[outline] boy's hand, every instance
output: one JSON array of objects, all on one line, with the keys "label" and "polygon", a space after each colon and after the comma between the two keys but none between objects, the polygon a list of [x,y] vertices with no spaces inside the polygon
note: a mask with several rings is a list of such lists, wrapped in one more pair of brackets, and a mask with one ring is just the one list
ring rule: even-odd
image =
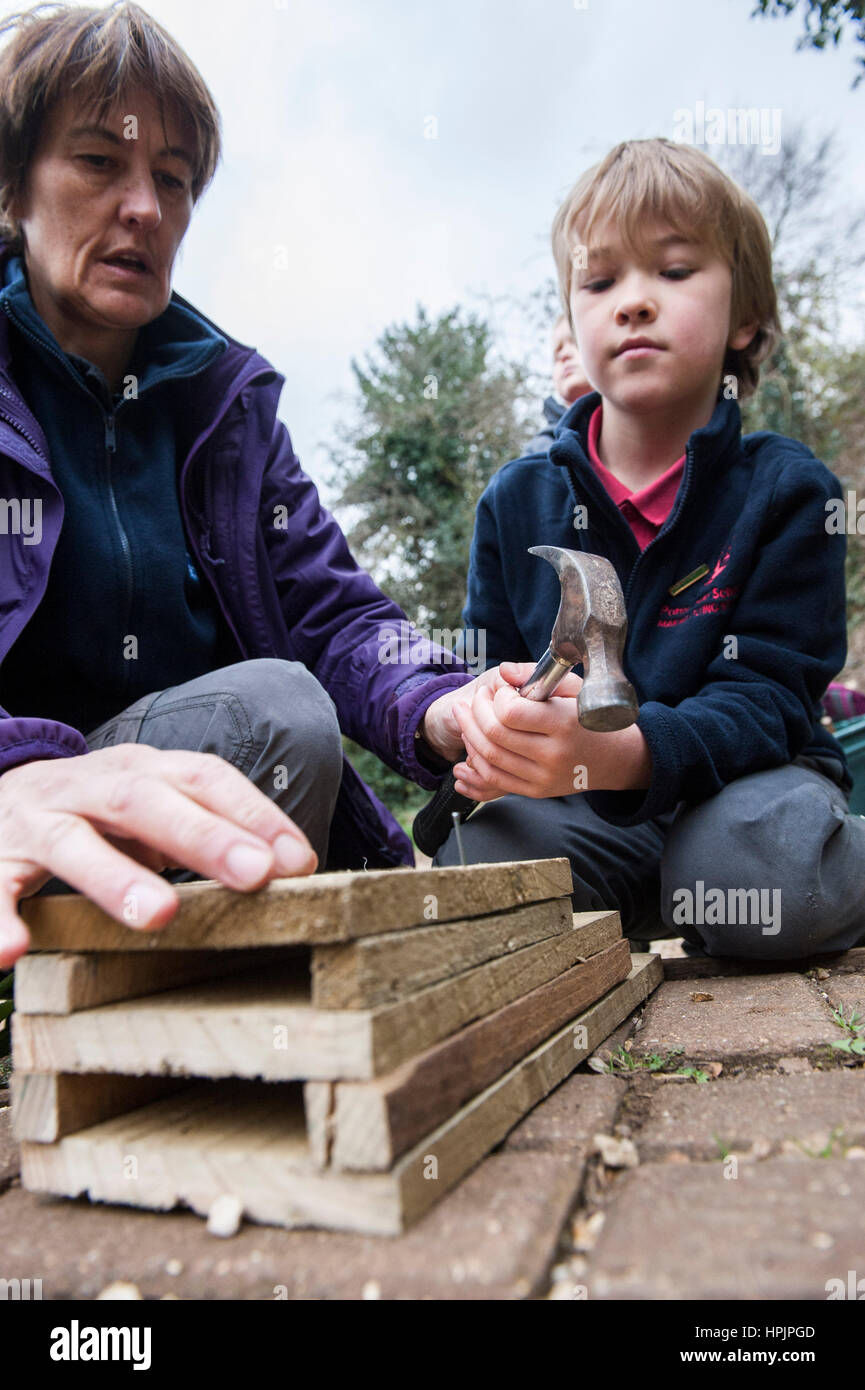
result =
[{"label": "boy's hand", "polygon": [[488,801],[509,793],[537,798],[568,795],[581,790],[622,790],[650,786],[652,761],[638,726],[610,733],[588,732],[579,724],[576,701],[583,682],[573,673],[565,677],[548,701],[531,701],[516,693],[535,667],[530,663],[503,663],[494,673],[496,680],[473,689],[471,703],[457,702],[454,708],[469,759],[454,768],[456,792],[478,801]]}]

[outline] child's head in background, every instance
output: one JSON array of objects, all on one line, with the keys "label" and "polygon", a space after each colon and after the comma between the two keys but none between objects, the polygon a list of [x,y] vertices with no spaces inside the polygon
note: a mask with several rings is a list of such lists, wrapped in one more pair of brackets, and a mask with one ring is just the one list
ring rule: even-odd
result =
[{"label": "child's head in background", "polygon": [[559,397],[566,405],[570,405],[581,396],[592,389],[583,369],[570,325],[568,316],[561,313],[553,326],[552,338],[553,356],[553,379],[554,387]]},{"label": "child's head in background", "polygon": [[[730,384],[725,394],[744,399],[756,390],[760,363],[772,353],[779,331],[768,231],[755,202],[707,156],[690,146],[656,139],[623,142],[577,181],[555,216],[552,237],[561,297],[588,378],[610,408],[627,416],[688,413],[709,417],[723,381]],[[636,337],[645,339],[645,346],[622,347]]]}]

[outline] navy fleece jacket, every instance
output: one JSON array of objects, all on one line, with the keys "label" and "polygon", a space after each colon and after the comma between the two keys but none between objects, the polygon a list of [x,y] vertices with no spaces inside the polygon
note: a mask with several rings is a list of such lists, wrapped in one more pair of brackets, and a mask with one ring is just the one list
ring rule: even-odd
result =
[{"label": "navy fleece jacket", "polygon": [[[820,722],[819,700],[846,660],[845,536],[827,530],[827,501],[844,496],[839,481],[803,444],[768,431],[742,436],[739,406],[734,400],[718,400],[709,424],[690,435],[682,480],[671,514],[644,551],[589,462],[586,444],[588,421],[601,398],[591,391],[562,415],[549,455],[528,456],[506,464],[491,480],[478,504],[463,621],[467,629],[486,629],[486,666],[506,660],[537,660],[546,649],[559,603],[559,582],[551,566],[526,552],[531,545],[552,544],[606,556],[615,567],[624,592],[629,626],[623,664],[641,705],[638,723],[653,758],[652,782],[646,790],[584,792],[592,809],[609,823],[628,827],[672,810],[681,801],[698,804],[738,777],[790,762],[800,754],[830,756],[841,762],[846,790],[852,784],[841,747]],[[708,571],[674,596],[670,589],[704,565]]]}]

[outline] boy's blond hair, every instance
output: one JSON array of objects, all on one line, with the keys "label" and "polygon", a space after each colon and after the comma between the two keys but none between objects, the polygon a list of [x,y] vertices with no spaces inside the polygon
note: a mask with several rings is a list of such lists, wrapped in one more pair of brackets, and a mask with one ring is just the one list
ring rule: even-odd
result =
[{"label": "boy's blond hair", "polygon": [[574,270],[574,248],[579,244],[590,246],[594,232],[611,216],[628,252],[642,256],[646,250],[646,223],[663,222],[687,238],[700,241],[728,264],[732,274],[731,329],[756,321],[759,327],[747,348],[727,351],[723,372],[737,377],[737,395],[743,399],[752,395],[759,381],[759,364],[771,355],[780,335],[775,289],[772,277],[771,246],[766,224],[755,202],[712,159],[693,147],[660,138],[621,142],[577,181],[556,213],[552,230],[552,244],[565,314],[574,332],[570,301]]}]

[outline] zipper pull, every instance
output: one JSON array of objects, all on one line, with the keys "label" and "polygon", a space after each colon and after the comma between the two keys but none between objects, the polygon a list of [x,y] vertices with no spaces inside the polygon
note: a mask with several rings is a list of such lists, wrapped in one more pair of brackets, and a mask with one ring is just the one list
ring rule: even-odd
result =
[{"label": "zipper pull", "polygon": [[112,453],[116,453],[115,417],[113,412],[106,416],[105,421],[105,431],[106,449]]}]

